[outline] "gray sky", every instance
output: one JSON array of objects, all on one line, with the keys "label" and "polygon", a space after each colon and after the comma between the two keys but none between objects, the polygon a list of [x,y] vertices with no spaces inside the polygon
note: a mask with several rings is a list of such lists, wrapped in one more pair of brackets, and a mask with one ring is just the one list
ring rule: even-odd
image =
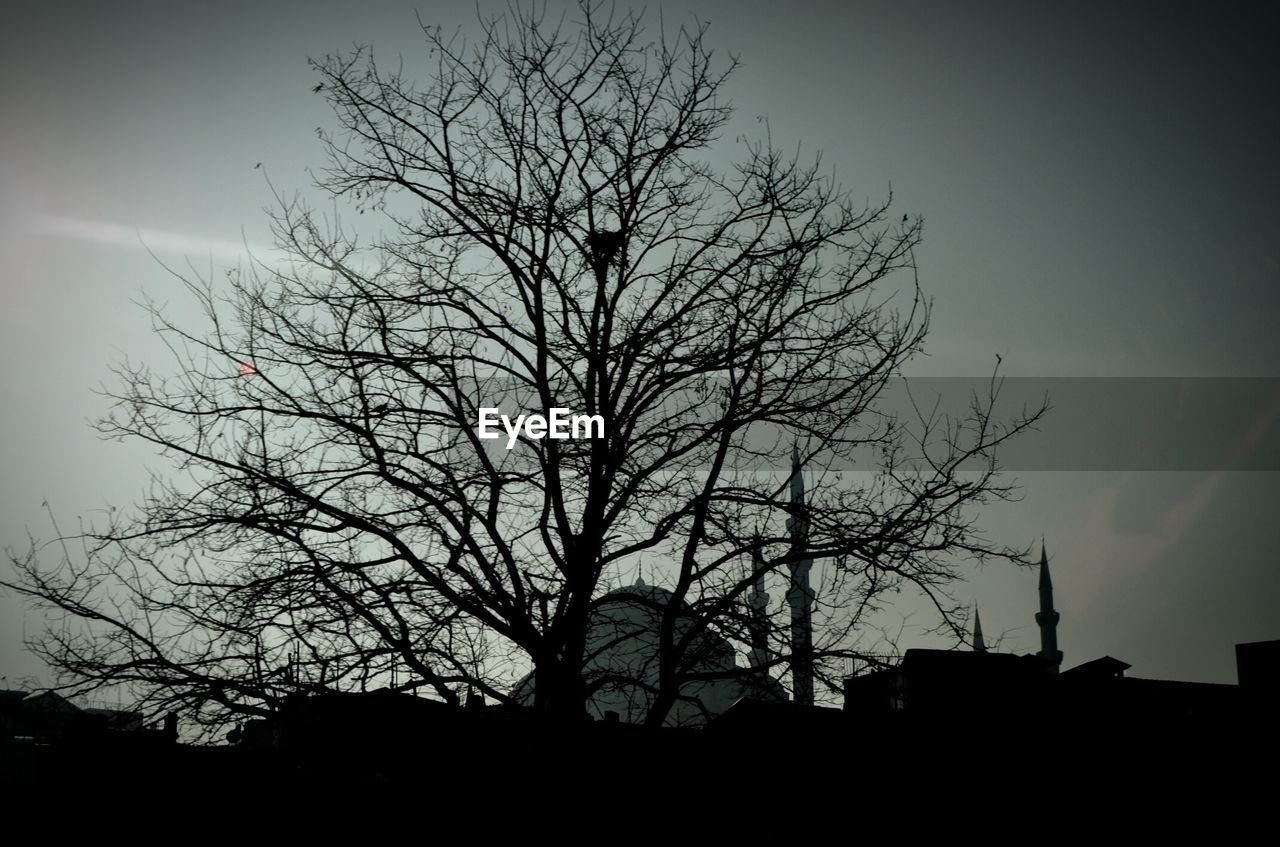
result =
[{"label": "gray sky", "polygon": [[[744,130],[767,114],[776,140],[818,151],[856,193],[880,198],[892,184],[898,206],[926,218],[920,277],[935,306],[929,357],[912,365],[913,375],[984,375],[1000,353],[1007,374],[1026,376],[1280,376],[1280,335],[1273,331],[1280,304],[1280,98],[1280,15],[1272,4],[1080,3],[666,3],[660,5],[669,21],[693,14],[711,21],[711,43],[745,63],[729,86]],[[135,300],[144,290],[182,315],[190,306],[156,259],[206,270],[234,261],[244,244],[267,244],[264,171],[281,191],[308,188],[307,166],[323,164],[313,130],[330,119],[305,58],[368,41],[383,58],[416,49],[413,3],[135,3],[18,4],[0,34],[0,344],[4,365],[0,388],[0,544],[23,547],[26,533],[50,536],[47,496],[66,531],[108,503],[131,503],[159,463],[139,447],[100,443],[85,422],[107,408],[91,391],[122,354],[145,362],[160,354]],[[1280,572],[1272,551],[1276,472],[1020,472],[1027,499],[991,510],[983,525],[1022,544],[1045,534],[1053,564],[1067,665],[1109,654],[1133,663],[1135,675],[1234,682],[1233,643],[1280,637]],[[1003,650],[1036,650],[1035,575],[991,567],[960,590],[980,603],[988,642],[1004,633]],[[0,674],[14,678],[38,670],[18,646],[24,627],[39,623],[11,598],[0,598]],[[426,22],[471,24],[476,2],[418,4]]]}]

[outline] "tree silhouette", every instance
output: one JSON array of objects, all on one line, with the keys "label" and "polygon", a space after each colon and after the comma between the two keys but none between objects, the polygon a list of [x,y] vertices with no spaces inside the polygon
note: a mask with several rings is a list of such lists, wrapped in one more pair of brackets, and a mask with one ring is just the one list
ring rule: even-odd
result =
[{"label": "tree silhouette", "polygon": [[[361,50],[312,62],[337,124],[319,137],[328,158],[316,184],[362,216],[355,225],[280,196],[272,223],[292,262],[243,266],[225,281],[182,277],[209,320],[199,331],[174,324],[154,303],[149,308],[175,359],[170,373],[124,364],[105,435],[149,441],[174,460],[182,482],[157,480],[136,513],[117,512],[83,537],[84,557],[51,566],[33,549],[6,585],[85,622],[48,631],[32,645],[76,689],[130,683],[151,712],[179,709],[213,731],[243,717],[272,715],[290,693],[388,687],[457,702],[467,690],[504,703],[530,668],[529,704],[549,712],[577,716],[610,675],[587,673],[602,638],[589,627],[607,593],[620,590],[651,613],[652,673],[628,683],[643,690],[645,721],[661,724],[698,686],[722,679],[834,690],[846,662],[883,646],[867,628],[895,592],[913,588],[936,604],[939,624],[962,634],[963,613],[946,593],[964,559],[1023,556],[974,532],[974,507],[1013,491],[996,475],[995,448],[1033,423],[1041,409],[999,425],[991,415],[999,380],[964,419],[899,420],[876,405],[888,384],[924,345],[929,311],[914,270],[921,219],[855,201],[818,163],[776,149],[769,138],[737,141],[737,162],[714,166],[732,113],[722,88],[735,66],[711,55],[704,26],[647,33],[641,18],[583,5],[574,21],[555,24],[528,10],[482,21],[477,41],[424,26],[425,83]],[[513,448],[477,436],[478,411],[492,406],[508,414],[559,407],[604,418],[606,438],[523,440]],[[811,608],[811,644],[795,648],[787,596]],[[849,480],[832,470],[856,456],[876,458],[876,473]],[[643,557],[664,590],[626,592]],[[751,668],[724,653],[724,644],[752,652]],[[813,563],[811,588],[795,579]]]}]

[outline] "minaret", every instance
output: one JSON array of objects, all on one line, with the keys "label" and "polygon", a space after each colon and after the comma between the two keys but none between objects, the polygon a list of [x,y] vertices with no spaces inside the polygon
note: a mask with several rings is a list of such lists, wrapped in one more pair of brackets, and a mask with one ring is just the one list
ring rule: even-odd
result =
[{"label": "minaret", "polygon": [[982,631],[979,612],[975,604],[975,612],[972,645],[973,651],[977,653],[983,653],[987,652]]},{"label": "minaret", "polygon": [[1053,671],[1058,672],[1064,654],[1058,649],[1056,628],[1059,620],[1059,614],[1053,607],[1053,590],[1045,546],[1042,540],[1042,553],[1040,565],[1039,582],[1040,611],[1034,616],[1041,633],[1041,649],[1038,654],[1050,663]]},{"label": "minaret", "polygon": [[[811,559],[804,558],[792,561],[790,584],[787,597],[791,615],[791,663],[794,701],[799,705],[813,705],[812,612],[813,594],[810,584]],[[808,546],[808,522],[805,516],[805,498],[804,481],[797,448],[793,447],[790,491],[793,514],[786,523],[790,533],[792,555],[801,555]]]},{"label": "minaret", "polygon": [[769,596],[764,589],[765,567],[762,553],[758,546],[752,551],[753,573],[753,584],[748,599],[749,614],[748,625],[750,636],[751,649],[749,657],[749,667],[763,673],[771,659],[768,643],[768,626],[767,611]]}]

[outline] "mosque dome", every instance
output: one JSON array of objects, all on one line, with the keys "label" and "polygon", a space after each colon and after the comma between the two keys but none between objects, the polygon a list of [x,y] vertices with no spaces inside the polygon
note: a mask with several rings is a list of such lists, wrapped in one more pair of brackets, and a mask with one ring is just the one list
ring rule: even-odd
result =
[{"label": "mosque dome", "polygon": [[[653,690],[658,685],[660,629],[664,610],[674,601],[670,590],[639,580],[634,584],[617,588],[602,596],[593,610],[587,639],[584,678],[589,689],[588,712],[598,720],[613,712],[625,723],[642,723],[655,698]],[[696,726],[723,712],[743,695],[746,670],[737,664],[735,647],[726,639],[708,630],[697,635],[685,656],[686,667],[693,672],[723,672],[741,669],[745,677],[690,681],[681,687],[681,696],[668,713],[666,723],[671,726]],[[521,701],[532,701],[532,674],[516,686],[515,695]],[[687,631],[693,620],[684,603],[680,603],[685,620],[677,619],[677,637]]]}]

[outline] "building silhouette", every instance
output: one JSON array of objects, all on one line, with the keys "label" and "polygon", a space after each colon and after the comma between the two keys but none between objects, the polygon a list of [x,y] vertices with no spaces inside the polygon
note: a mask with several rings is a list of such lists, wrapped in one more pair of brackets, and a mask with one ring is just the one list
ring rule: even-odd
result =
[{"label": "building silhouette", "polygon": [[[595,720],[614,720],[627,724],[643,724],[655,700],[659,677],[661,624],[666,608],[677,606],[675,640],[687,638],[696,622],[686,604],[676,602],[670,591],[639,579],[633,584],[609,592],[597,604],[590,617],[583,677],[590,694],[586,703],[588,714]],[[702,726],[744,696],[786,697],[781,685],[771,678],[763,666],[739,665],[734,644],[706,628],[692,637],[680,660],[680,673],[692,677],[680,686],[678,698],[664,721],[669,728]],[[517,702],[531,706],[534,694],[534,675],[529,673],[512,691]],[[759,653],[749,658],[753,662],[759,659]]]},{"label": "building silhouette", "polygon": [[1062,651],[1058,649],[1057,628],[1060,617],[1053,604],[1053,589],[1045,545],[1042,539],[1041,558],[1039,568],[1039,590],[1040,609],[1034,617],[1040,630],[1041,649],[1038,655],[1044,659],[1055,673],[1060,667],[1063,659]]},{"label": "building silhouette", "polygon": [[[693,638],[680,658],[680,672],[692,678],[679,687],[679,697],[664,720],[668,727],[701,727],[725,713],[742,699],[779,703],[792,699],[801,706],[814,704],[813,678],[811,558],[804,555],[809,540],[804,478],[798,451],[794,449],[788,485],[790,515],[787,520],[792,560],[789,566],[786,602],[793,695],[789,697],[782,683],[769,672],[777,659],[770,646],[770,597],[765,588],[765,566],[758,552],[753,559],[753,580],[746,598],[748,647],[745,666],[737,664],[737,650],[729,640],[706,628]],[[662,620],[668,606],[677,606],[676,641],[683,640],[695,623],[692,611],[663,587],[646,584],[641,576],[635,583],[610,591],[598,601],[589,621],[584,679],[590,693],[586,709],[593,719],[643,724],[655,700],[658,687]],[[534,677],[530,673],[512,691],[518,703],[533,704]]]},{"label": "building silhouette", "polygon": [[846,678],[841,708],[815,706],[803,680],[808,608],[803,476],[793,460],[791,489],[793,562],[786,601],[791,674],[800,676],[792,696],[769,671],[783,663],[770,647],[769,597],[760,560],[746,598],[748,640],[745,665],[728,639],[706,629],[693,638],[685,659],[688,679],[663,728],[644,727],[657,679],[658,634],[664,610],[678,606],[677,633],[687,633],[694,620],[666,589],[639,580],[602,597],[592,616],[585,671],[590,721],[570,721],[519,707],[532,703],[532,676],[516,685],[513,704],[486,704],[476,696],[461,708],[400,691],[292,694],[272,716],[249,721],[232,732],[225,748],[176,745],[176,719],[148,728],[130,712],[81,708],[53,693],[0,692],[0,744],[11,754],[0,778],[20,781],[101,760],[105,750],[143,779],[162,773],[220,784],[249,781],[264,790],[274,780],[320,787],[340,778],[368,784],[413,782],[428,774],[442,787],[481,783],[534,762],[552,761],[581,773],[603,772],[637,785],[654,785],[675,775],[800,774],[797,763],[807,758],[855,762],[860,772],[914,774],[918,762],[951,767],[957,750],[976,751],[982,765],[1001,776],[1032,761],[1039,781],[1073,771],[1098,778],[1103,764],[1126,776],[1173,772],[1204,777],[1245,758],[1274,771],[1280,696],[1280,641],[1236,645],[1239,685],[1146,679],[1129,675],[1130,664],[1109,655],[1064,668],[1046,546],[1042,543],[1038,580],[1040,649],[1032,654],[1002,653],[987,646],[976,606],[968,649],[910,649],[897,663]]},{"label": "building silhouette", "polygon": [[1058,645],[1059,614],[1054,607],[1053,588],[1046,549],[1042,542],[1038,584],[1039,610],[1033,615],[1040,632],[1040,651],[1024,655],[992,652],[986,647],[976,609],[970,650],[909,649],[897,664],[853,676],[844,681],[845,712],[860,719],[899,719],[907,726],[944,726],[956,720],[1014,737],[1023,731],[1060,739],[1069,735],[1118,740],[1174,730],[1192,738],[1240,731],[1275,734],[1276,685],[1280,677],[1280,641],[1236,646],[1239,685],[1150,679],[1129,676],[1130,664],[1108,655],[1062,670],[1064,655]]}]

